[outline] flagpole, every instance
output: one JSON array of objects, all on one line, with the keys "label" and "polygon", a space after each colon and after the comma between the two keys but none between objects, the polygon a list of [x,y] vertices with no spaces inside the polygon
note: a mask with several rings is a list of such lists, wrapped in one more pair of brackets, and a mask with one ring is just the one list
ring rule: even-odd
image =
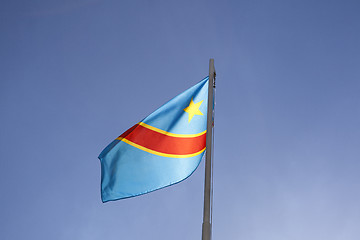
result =
[{"label": "flagpole", "polygon": [[215,76],[214,59],[210,59],[209,64],[209,74],[208,97],[207,122],[206,147],[205,173],[204,196],[204,208],[203,213],[202,236],[202,240],[211,240],[212,232],[212,182],[212,148],[213,119],[213,103],[214,105],[213,96],[213,89],[215,86]]}]

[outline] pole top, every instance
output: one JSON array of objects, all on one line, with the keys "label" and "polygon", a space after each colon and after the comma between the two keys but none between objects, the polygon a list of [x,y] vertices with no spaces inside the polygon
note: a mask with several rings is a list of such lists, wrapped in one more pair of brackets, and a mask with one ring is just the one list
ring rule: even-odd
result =
[{"label": "pole top", "polygon": [[213,88],[215,88],[216,70],[215,72],[214,61],[214,59],[212,58],[210,58],[209,63],[209,78],[211,77],[210,75],[213,75],[213,79],[211,79],[213,83]]}]

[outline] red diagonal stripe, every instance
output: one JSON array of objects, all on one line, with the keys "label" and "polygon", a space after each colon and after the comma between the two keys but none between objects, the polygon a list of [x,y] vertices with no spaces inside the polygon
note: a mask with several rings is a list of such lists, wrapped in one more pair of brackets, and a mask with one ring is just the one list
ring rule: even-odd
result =
[{"label": "red diagonal stripe", "polygon": [[121,135],[119,138],[124,138],[132,142],[152,150],[163,153],[170,154],[175,154],[179,155],[192,154],[198,152],[202,150],[206,147],[206,133],[199,136],[193,137],[185,137],[187,138],[179,137],[169,136],[149,129],[143,126],[136,124]]}]

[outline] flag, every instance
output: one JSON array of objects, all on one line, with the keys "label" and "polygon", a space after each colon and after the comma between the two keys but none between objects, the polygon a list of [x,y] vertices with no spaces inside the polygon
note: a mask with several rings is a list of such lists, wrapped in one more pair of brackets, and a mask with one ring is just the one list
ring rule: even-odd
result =
[{"label": "flag", "polygon": [[113,141],[103,150],[99,156],[101,164],[101,196],[103,202],[132,197],[150,192],[179,182],[187,178],[195,171],[201,160],[206,147],[207,114],[208,92],[209,77],[208,76],[194,86],[183,92],[159,108],[141,121],[130,128]]}]

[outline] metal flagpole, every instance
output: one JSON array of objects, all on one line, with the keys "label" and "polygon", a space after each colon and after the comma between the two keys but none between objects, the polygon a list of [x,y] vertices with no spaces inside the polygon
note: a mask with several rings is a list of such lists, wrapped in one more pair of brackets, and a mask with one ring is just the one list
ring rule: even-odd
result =
[{"label": "metal flagpole", "polygon": [[214,102],[213,97],[213,89],[215,86],[215,76],[214,59],[210,59],[209,64],[209,75],[208,98],[207,121],[206,146],[205,174],[204,197],[203,223],[202,226],[202,240],[211,240],[212,224],[212,212],[211,214],[212,208],[212,164],[211,160],[212,152],[212,145],[213,123],[213,106]]}]

